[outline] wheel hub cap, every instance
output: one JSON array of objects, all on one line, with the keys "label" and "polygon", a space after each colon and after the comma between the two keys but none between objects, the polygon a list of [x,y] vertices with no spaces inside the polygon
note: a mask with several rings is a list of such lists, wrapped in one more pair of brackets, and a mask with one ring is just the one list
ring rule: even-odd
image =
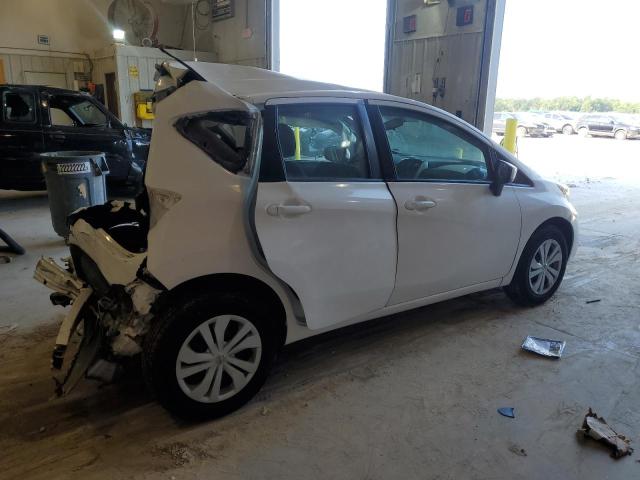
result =
[{"label": "wheel hub cap", "polygon": [[234,315],[220,315],[203,322],[192,331],[182,344],[176,360],[176,378],[181,389],[190,398],[201,403],[213,403],[225,400],[235,395],[247,385],[259,367],[262,350],[261,338],[255,326],[247,319]]},{"label": "wheel hub cap", "polygon": [[546,239],[537,249],[531,261],[529,269],[529,284],[533,292],[538,295],[543,295],[553,288],[559,278],[563,260],[562,250],[559,243],[553,239]]}]

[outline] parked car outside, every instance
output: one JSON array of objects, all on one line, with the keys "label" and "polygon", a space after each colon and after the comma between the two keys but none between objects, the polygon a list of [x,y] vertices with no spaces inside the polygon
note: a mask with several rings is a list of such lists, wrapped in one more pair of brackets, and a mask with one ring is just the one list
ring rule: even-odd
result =
[{"label": "parked car outside", "polygon": [[530,136],[533,137],[548,137],[549,133],[547,128],[542,122],[535,120],[525,113],[517,112],[518,113],[506,112],[494,112],[493,131],[498,135],[504,135],[506,126],[506,120],[509,118],[515,118],[518,122],[518,124],[516,132],[518,137]]},{"label": "parked car outside", "polygon": [[40,153],[55,151],[99,151],[105,153],[110,172],[106,179],[109,186],[140,187],[150,141],[150,130],[126,127],[100,103],[91,96],[80,92],[49,87],[22,85],[0,85],[0,92],[2,111],[0,115],[0,134],[4,140],[0,144],[0,189],[37,190],[46,188],[41,168]]},{"label": "parked car outside", "polygon": [[619,140],[631,139],[640,137],[640,125],[631,124],[628,120],[619,119],[615,116],[610,114],[598,114],[589,114],[582,117],[577,124],[577,130],[579,135],[584,136],[600,136],[613,137]]},{"label": "parked car outside", "polygon": [[575,127],[576,123],[572,118],[567,115],[561,113],[553,112],[546,112],[539,114],[542,120],[546,123],[552,126],[555,132],[562,133],[566,135],[571,135],[577,132]]},{"label": "parked car outside", "polygon": [[[533,306],[547,301],[559,288],[568,260],[576,250],[577,216],[566,187],[544,179],[473,126],[437,108],[405,98],[308,81],[250,67],[191,62],[189,71],[179,65],[163,65],[159,82],[173,92],[157,103],[154,131],[145,178],[145,192],[132,204],[116,202],[81,210],[70,217],[70,259],[64,269],[48,258],[40,261],[35,276],[55,290],[54,302],[73,305],[61,328],[53,362],[59,367],[80,311],[84,346],[67,377],[77,379],[99,359],[110,362],[141,354],[144,376],[161,403],[178,416],[197,418],[221,416],[240,407],[260,390],[279,347],[329,330],[498,286],[519,304]],[[66,393],[73,385],[63,380],[59,390]]]}]

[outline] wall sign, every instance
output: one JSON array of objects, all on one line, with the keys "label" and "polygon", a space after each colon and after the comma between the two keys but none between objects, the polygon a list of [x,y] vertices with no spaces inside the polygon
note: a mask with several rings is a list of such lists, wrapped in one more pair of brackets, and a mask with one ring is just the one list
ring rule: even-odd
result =
[{"label": "wall sign", "polygon": [[412,16],[407,16],[403,18],[403,32],[406,34],[415,32],[417,29],[417,16],[415,15],[410,15]]},{"label": "wall sign", "polygon": [[459,7],[457,10],[456,22],[456,26],[464,26],[469,25],[473,23],[473,12],[474,8],[472,4],[469,6]]},{"label": "wall sign", "polygon": [[[212,20],[217,21],[226,19],[234,17],[234,0],[212,0],[211,5],[211,12]],[[247,6],[248,9],[248,3]]]},{"label": "wall sign", "polygon": [[138,78],[139,77],[139,73],[138,68],[136,65],[130,65],[128,68],[128,72],[130,77],[134,78]]}]

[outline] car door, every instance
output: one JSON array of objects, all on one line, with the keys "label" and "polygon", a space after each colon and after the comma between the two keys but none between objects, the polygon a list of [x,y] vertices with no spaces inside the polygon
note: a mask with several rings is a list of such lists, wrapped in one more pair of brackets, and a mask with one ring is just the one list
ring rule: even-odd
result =
[{"label": "car door", "polygon": [[388,179],[389,188],[397,204],[398,258],[396,281],[390,304],[394,305],[478,285],[496,286],[509,271],[514,261],[520,237],[521,225],[521,210],[513,188],[507,185],[500,196],[494,196],[489,188],[492,177],[492,152],[488,142],[460,122],[416,107],[386,101],[373,103],[370,107],[370,114],[375,125],[380,154]]},{"label": "car door", "polygon": [[264,255],[271,271],[291,287],[301,301],[307,326],[312,329],[324,328],[381,309],[386,305],[393,290],[396,271],[396,206],[387,186],[381,177],[374,143],[362,100],[337,99],[318,99],[272,100],[266,105],[261,177],[256,197],[255,226]]},{"label": "car door", "polygon": [[57,93],[49,95],[48,100],[49,119],[44,129],[46,146],[49,151],[62,150],[97,151],[105,153],[110,172],[108,179],[118,181],[125,181],[128,177],[130,172],[132,157],[129,140],[119,122],[112,118],[90,96],[77,94],[62,94]]},{"label": "car door", "polygon": [[2,101],[2,112],[0,118],[0,134],[2,138],[0,145],[0,188],[25,189],[44,188],[44,181],[40,165],[40,155],[43,151],[43,137],[40,114],[36,92],[32,89],[17,87],[0,87],[0,97]]}]

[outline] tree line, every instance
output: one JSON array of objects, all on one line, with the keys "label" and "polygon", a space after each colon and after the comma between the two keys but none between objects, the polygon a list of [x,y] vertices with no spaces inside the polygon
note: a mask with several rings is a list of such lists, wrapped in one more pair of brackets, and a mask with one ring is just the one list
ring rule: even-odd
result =
[{"label": "tree line", "polygon": [[522,98],[504,99],[502,98],[496,99],[495,107],[495,111],[563,111],[586,112],[609,112],[632,113],[640,113],[640,103],[628,102],[616,99],[606,98],[578,97],[558,97],[556,98],[536,98],[526,99]]}]

